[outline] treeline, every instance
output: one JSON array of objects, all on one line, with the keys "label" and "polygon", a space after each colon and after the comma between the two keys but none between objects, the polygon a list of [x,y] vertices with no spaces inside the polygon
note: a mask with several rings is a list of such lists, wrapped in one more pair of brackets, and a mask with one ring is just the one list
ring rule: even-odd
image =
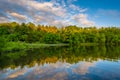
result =
[{"label": "treeline", "polygon": [[15,42],[19,41],[23,42],[32,43],[36,42],[43,43],[51,44],[54,43],[67,43],[75,45],[79,45],[81,43],[92,43],[109,44],[120,44],[120,28],[114,27],[103,27],[99,28],[93,27],[85,27],[69,26],[58,28],[54,26],[34,25],[36,24],[30,23],[24,24],[26,23],[19,24],[15,22],[10,22],[12,23],[1,23],[0,26],[0,47],[3,46],[4,46],[4,41]]}]

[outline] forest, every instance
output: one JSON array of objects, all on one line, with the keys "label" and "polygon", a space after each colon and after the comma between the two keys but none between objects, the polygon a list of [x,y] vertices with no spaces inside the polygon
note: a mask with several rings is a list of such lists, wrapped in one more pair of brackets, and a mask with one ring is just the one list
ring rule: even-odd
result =
[{"label": "forest", "polygon": [[101,28],[93,27],[81,27],[73,25],[62,27],[51,26],[45,25],[35,25],[35,24],[30,22],[28,23],[22,23],[20,24],[16,22],[12,22],[8,23],[0,23],[0,50],[5,47],[9,45],[5,45],[10,42],[26,43],[33,44],[31,43],[46,44],[60,44],[60,43],[72,45],[77,45],[84,44],[88,43],[88,44],[92,43],[97,44],[105,44],[116,45],[120,44],[120,28],[118,27],[99,27]]}]

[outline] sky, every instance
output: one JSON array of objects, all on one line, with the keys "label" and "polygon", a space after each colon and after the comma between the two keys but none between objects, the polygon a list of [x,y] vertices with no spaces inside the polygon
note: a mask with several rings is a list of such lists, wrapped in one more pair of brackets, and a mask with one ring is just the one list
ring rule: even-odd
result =
[{"label": "sky", "polygon": [[51,25],[58,26],[58,27],[70,25],[75,25],[83,27],[95,26],[100,27],[115,26],[120,27],[120,4],[119,6],[120,0],[0,0],[0,23],[5,22],[12,22],[25,23],[32,22],[36,24]]}]

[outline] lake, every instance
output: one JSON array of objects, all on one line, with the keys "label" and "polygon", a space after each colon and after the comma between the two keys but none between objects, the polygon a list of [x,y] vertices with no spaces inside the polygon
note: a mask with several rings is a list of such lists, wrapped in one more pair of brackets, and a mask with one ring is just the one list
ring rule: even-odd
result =
[{"label": "lake", "polygon": [[120,80],[120,46],[66,46],[62,47],[58,46],[60,47],[45,47],[34,49],[25,50],[14,52],[5,52],[0,54],[0,80]]}]

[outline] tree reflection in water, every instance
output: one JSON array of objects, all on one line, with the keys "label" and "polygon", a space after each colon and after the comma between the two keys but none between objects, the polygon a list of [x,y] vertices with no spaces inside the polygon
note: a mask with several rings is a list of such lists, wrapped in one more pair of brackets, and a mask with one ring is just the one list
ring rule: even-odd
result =
[{"label": "tree reflection in water", "polygon": [[37,80],[41,79],[42,80],[54,80],[52,79],[59,80],[68,80],[81,79],[85,80],[94,79],[96,80],[113,79],[119,80],[120,78],[120,67],[119,69],[120,63],[119,59],[120,55],[120,47],[118,46],[81,46],[73,47],[67,46],[65,47],[45,47],[37,49],[25,50],[17,52],[2,53],[0,57],[0,80],[8,79],[9,80],[14,80],[18,79],[22,80],[26,79]]}]

